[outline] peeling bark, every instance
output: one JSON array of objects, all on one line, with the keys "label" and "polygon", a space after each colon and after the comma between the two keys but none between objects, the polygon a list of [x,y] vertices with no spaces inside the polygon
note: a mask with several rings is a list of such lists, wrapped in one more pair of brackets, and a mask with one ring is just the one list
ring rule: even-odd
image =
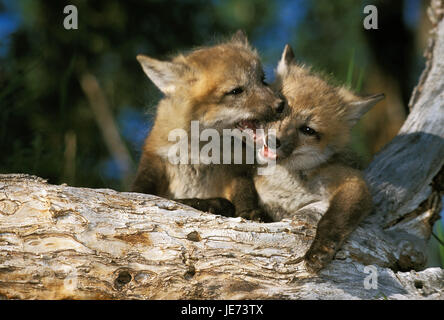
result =
[{"label": "peeling bark", "polygon": [[[40,178],[24,175],[1,175],[0,180],[0,297],[23,299],[309,299],[314,298],[363,299],[386,298],[400,299],[413,298],[444,298],[444,271],[438,267],[419,272],[396,272],[383,267],[385,254],[394,249],[388,238],[376,239],[371,235],[350,242],[333,263],[316,277],[306,273],[303,264],[296,262],[308,248],[315,234],[315,228],[303,221],[289,220],[267,224],[207,214],[156,196],[133,193],[120,193],[112,190],[79,188],[50,185]],[[378,274],[377,289],[365,289],[364,280],[368,275],[364,269],[367,263],[376,265]],[[364,224],[363,231],[373,226]]]}]

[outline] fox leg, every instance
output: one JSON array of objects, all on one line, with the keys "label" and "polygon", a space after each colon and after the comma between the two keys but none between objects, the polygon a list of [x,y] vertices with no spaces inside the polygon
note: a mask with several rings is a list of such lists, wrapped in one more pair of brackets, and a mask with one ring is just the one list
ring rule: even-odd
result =
[{"label": "fox leg", "polygon": [[196,209],[228,217],[239,216],[251,220],[266,222],[271,222],[272,220],[259,206],[258,198],[253,179],[243,176],[239,177],[235,177],[224,194],[229,200],[222,198],[217,198],[201,199],[197,198],[183,199],[173,199],[176,201],[190,206]]},{"label": "fox leg", "polygon": [[254,220],[264,222],[272,222],[271,218],[264,210],[260,208],[259,203],[258,195],[252,178],[244,176],[236,177],[236,178],[232,183],[227,193],[227,198],[231,200],[235,207],[236,211],[236,215],[250,220]]},{"label": "fox leg", "polygon": [[132,192],[136,192],[149,194],[156,195],[160,195],[166,191],[168,186],[168,181],[165,173],[165,169],[164,165],[159,157],[153,154],[144,153],[141,158],[139,166],[136,177],[132,185],[131,190]]},{"label": "fox leg", "polygon": [[317,227],[315,238],[310,248],[305,255],[304,259],[309,270],[313,272],[317,272],[328,264],[334,257],[336,253],[350,234],[355,230],[358,225],[372,210],[372,202],[370,194],[365,183],[362,179],[356,178],[343,183],[335,192],[330,201],[330,205],[327,211],[320,220]]}]

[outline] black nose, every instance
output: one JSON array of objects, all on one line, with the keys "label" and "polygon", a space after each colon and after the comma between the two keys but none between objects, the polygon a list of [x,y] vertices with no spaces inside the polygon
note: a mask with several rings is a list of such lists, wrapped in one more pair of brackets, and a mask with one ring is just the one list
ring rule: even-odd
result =
[{"label": "black nose", "polygon": [[271,135],[267,135],[266,139],[266,143],[268,147],[275,150],[279,148],[281,145],[280,140],[273,134],[274,135],[270,134]]},{"label": "black nose", "polygon": [[285,102],[283,101],[281,101],[277,107],[276,110],[277,113],[282,113],[284,109],[285,105]]}]

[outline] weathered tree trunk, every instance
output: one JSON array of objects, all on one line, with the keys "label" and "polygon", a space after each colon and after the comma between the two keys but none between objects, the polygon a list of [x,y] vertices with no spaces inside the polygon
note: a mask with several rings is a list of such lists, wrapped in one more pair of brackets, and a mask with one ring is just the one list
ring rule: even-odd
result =
[{"label": "weathered tree trunk", "polygon": [[376,211],[355,231],[331,264],[317,276],[307,274],[300,259],[308,248],[315,234],[315,226],[301,217],[275,223],[265,224],[203,213],[174,202],[150,195],[50,185],[40,178],[24,175],[0,175],[0,297],[24,299],[220,299],[371,299],[378,298],[401,299],[417,298],[444,299],[444,269],[432,268],[421,271],[426,261],[425,246],[441,207],[441,195],[444,183],[444,26],[442,1],[433,0],[431,18],[435,24],[427,54],[429,62],[411,99],[411,113],[396,138],[382,150],[365,172],[376,204]]},{"label": "weathered tree trunk", "polygon": [[[274,298],[280,299],[315,298],[443,298],[444,270],[436,268],[418,272],[397,273],[383,265],[392,266],[396,265],[398,247],[396,233],[391,239],[382,229],[370,222],[364,224],[331,265],[317,277],[311,277],[305,273],[302,264],[292,262],[304,254],[314,235],[314,227],[301,221],[287,221],[265,224],[206,214],[158,197],[140,194],[49,185],[41,179],[24,175],[2,175],[0,185],[0,295],[9,298],[32,299],[97,298],[138,299],[239,299]],[[364,279],[370,275],[364,272],[365,263],[377,266],[378,278],[377,289],[364,289]]]}]

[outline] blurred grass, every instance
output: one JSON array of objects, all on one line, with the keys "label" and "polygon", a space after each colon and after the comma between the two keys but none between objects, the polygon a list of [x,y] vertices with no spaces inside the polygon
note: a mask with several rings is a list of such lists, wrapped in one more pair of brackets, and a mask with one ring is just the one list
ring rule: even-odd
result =
[{"label": "blurred grass", "polygon": [[353,76],[355,61],[355,48],[353,48],[352,51],[351,58],[350,56],[348,67],[346,78],[346,85],[350,88],[352,88],[352,84]]},{"label": "blurred grass", "polygon": [[[368,138],[364,132],[361,122],[358,122],[352,129],[352,136],[350,145],[352,149],[360,158],[364,167],[368,165],[372,156],[369,146],[370,142]],[[349,60],[346,75],[345,85],[350,89],[357,94],[361,93],[365,71],[365,68],[356,65],[355,60],[356,49],[353,47]],[[357,80],[353,82],[354,76],[354,75],[358,74]]]}]

